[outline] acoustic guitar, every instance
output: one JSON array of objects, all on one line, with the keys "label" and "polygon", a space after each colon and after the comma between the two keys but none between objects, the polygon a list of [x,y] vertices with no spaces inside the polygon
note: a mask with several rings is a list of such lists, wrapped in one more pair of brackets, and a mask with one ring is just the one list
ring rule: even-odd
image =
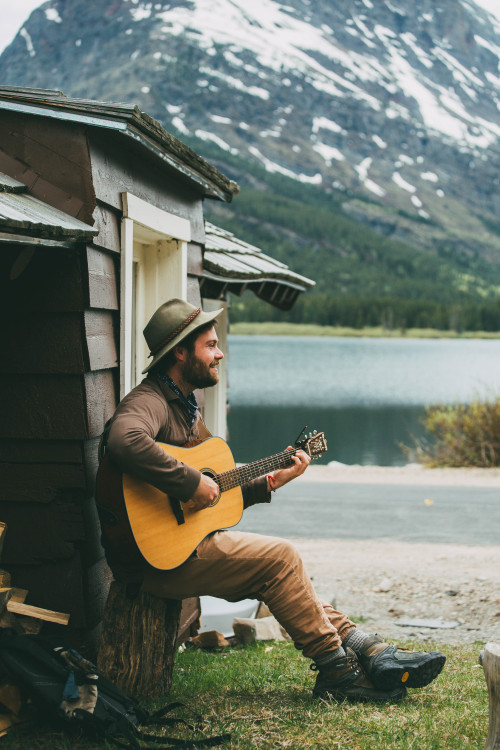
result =
[{"label": "acoustic guitar", "polygon": [[[103,516],[124,503],[133,537],[139,550],[148,563],[156,568],[165,570],[175,568],[184,562],[208,534],[219,529],[232,527],[240,521],[243,511],[242,484],[280,468],[293,464],[292,456],[300,448],[316,459],[328,449],[324,433],[315,432],[296,441],[295,447],[243,466],[236,467],[230,448],[222,438],[211,437],[195,445],[182,447],[158,443],[164,451],[178,460],[213,478],[219,487],[219,494],[211,505],[201,510],[195,510],[190,502],[180,502],[151,485],[127,474],[120,475],[116,468],[111,468],[109,461],[103,460],[98,475],[98,502]],[[117,490],[121,490],[121,496],[117,506]],[[110,525],[107,533],[113,535],[113,529]]]}]

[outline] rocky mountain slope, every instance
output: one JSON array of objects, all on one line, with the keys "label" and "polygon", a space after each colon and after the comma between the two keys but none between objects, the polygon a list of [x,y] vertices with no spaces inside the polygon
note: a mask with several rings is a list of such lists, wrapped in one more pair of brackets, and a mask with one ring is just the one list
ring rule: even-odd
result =
[{"label": "rocky mountain slope", "polygon": [[[275,188],[264,176],[281,175],[321,196],[324,211],[330,198],[333,211],[375,229],[379,234],[405,243],[410,255],[425,252],[460,266],[454,284],[465,289],[472,284],[482,296],[496,295],[500,278],[500,24],[469,0],[335,0],[288,0],[286,4],[271,0],[72,0],[50,0],[35,11],[0,58],[0,83],[58,89],[73,96],[135,102],[245,186],[272,193]],[[338,256],[342,257],[342,237],[331,240]],[[307,244],[307,231],[298,238]]]}]

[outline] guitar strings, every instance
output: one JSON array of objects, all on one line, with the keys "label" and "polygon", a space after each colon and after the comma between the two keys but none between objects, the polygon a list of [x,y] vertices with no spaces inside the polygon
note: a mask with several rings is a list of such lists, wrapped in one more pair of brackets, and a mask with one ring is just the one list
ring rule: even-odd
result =
[{"label": "guitar strings", "polygon": [[291,456],[296,453],[296,449],[290,449],[283,452],[238,468],[234,468],[217,475],[214,478],[222,492],[226,491],[258,477],[268,472],[278,468],[282,468],[292,463]]}]

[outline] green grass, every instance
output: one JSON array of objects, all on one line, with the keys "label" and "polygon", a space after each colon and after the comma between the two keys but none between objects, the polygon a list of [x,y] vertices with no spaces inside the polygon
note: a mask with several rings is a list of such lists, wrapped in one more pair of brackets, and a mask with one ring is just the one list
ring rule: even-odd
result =
[{"label": "green grass", "polygon": [[[483,750],[488,726],[488,697],[482,669],[477,664],[482,644],[439,647],[449,657],[444,671],[434,683],[420,690],[410,690],[406,699],[397,705],[331,703],[315,700],[310,696],[315,677],[308,668],[308,663],[289,642],[252,645],[212,653],[187,650],[177,656],[172,692],[169,696],[159,696],[150,707],[158,707],[171,700],[180,700],[204,716],[203,730],[197,736],[231,732],[232,740],[223,746],[230,750],[270,750],[275,748],[347,750]],[[67,738],[40,728],[19,728],[3,739],[3,749],[8,750],[88,750],[111,747],[106,743],[94,743],[78,738]],[[166,733],[191,740],[195,735],[189,731],[168,727]],[[429,644],[405,643],[410,648],[431,648]],[[185,717],[190,719],[190,711],[186,710]]]},{"label": "green grass", "polygon": [[230,324],[230,334],[247,335],[284,335],[307,336],[352,337],[372,337],[379,338],[383,337],[428,338],[495,339],[500,338],[500,332],[470,331],[460,333],[448,330],[439,330],[427,328],[423,329],[408,329],[402,332],[400,329],[388,330],[381,327],[367,327],[357,328],[334,326],[323,326],[311,324],[300,324],[281,322],[241,322]]}]

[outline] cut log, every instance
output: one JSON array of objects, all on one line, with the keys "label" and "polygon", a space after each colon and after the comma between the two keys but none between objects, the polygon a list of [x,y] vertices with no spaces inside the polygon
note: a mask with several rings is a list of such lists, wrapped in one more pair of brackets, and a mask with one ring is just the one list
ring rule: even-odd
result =
[{"label": "cut log", "polygon": [[0,704],[6,709],[13,714],[16,715],[20,714],[22,706],[21,694],[18,686],[12,683],[5,681],[0,686]]},{"label": "cut log", "polygon": [[111,585],[104,612],[101,638],[97,662],[98,670],[130,696],[155,696],[169,691],[171,686],[181,603],[177,600],[163,599],[142,592],[133,598],[128,595],[125,585],[114,581]]},{"label": "cut log", "polygon": [[214,630],[209,631],[204,631],[191,639],[192,644],[198,648],[212,650],[220,648],[229,647],[230,643],[223,634]]},{"label": "cut log", "polygon": [[12,589],[12,595],[10,601],[24,603],[29,592],[27,589],[23,589],[14,587]]},{"label": "cut log", "polygon": [[11,598],[13,593],[13,589],[9,587],[4,588],[0,588],[0,614],[4,612],[4,611],[8,606],[9,601]]},{"label": "cut log", "polygon": [[11,584],[11,575],[8,571],[0,570],[0,587],[9,587]]},{"label": "cut log", "polygon": [[488,642],[480,655],[479,660],[483,668],[489,696],[489,729],[486,743],[485,750],[500,750],[500,644],[492,642]]},{"label": "cut log", "polygon": [[245,645],[258,641],[267,641],[274,640],[281,641],[286,640],[286,633],[277,620],[272,616],[260,618],[234,618],[233,625],[234,634],[239,641]]},{"label": "cut log", "polygon": [[22,699],[20,691],[18,686],[8,682],[4,682],[0,684],[0,737],[5,736],[11,727],[30,720],[30,715],[26,707],[26,703]]},{"label": "cut log", "polygon": [[38,619],[63,625],[67,625],[70,618],[69,614],[52,611],[10,599],[7,603],[7,611],[19,615],[29,616]]}]

